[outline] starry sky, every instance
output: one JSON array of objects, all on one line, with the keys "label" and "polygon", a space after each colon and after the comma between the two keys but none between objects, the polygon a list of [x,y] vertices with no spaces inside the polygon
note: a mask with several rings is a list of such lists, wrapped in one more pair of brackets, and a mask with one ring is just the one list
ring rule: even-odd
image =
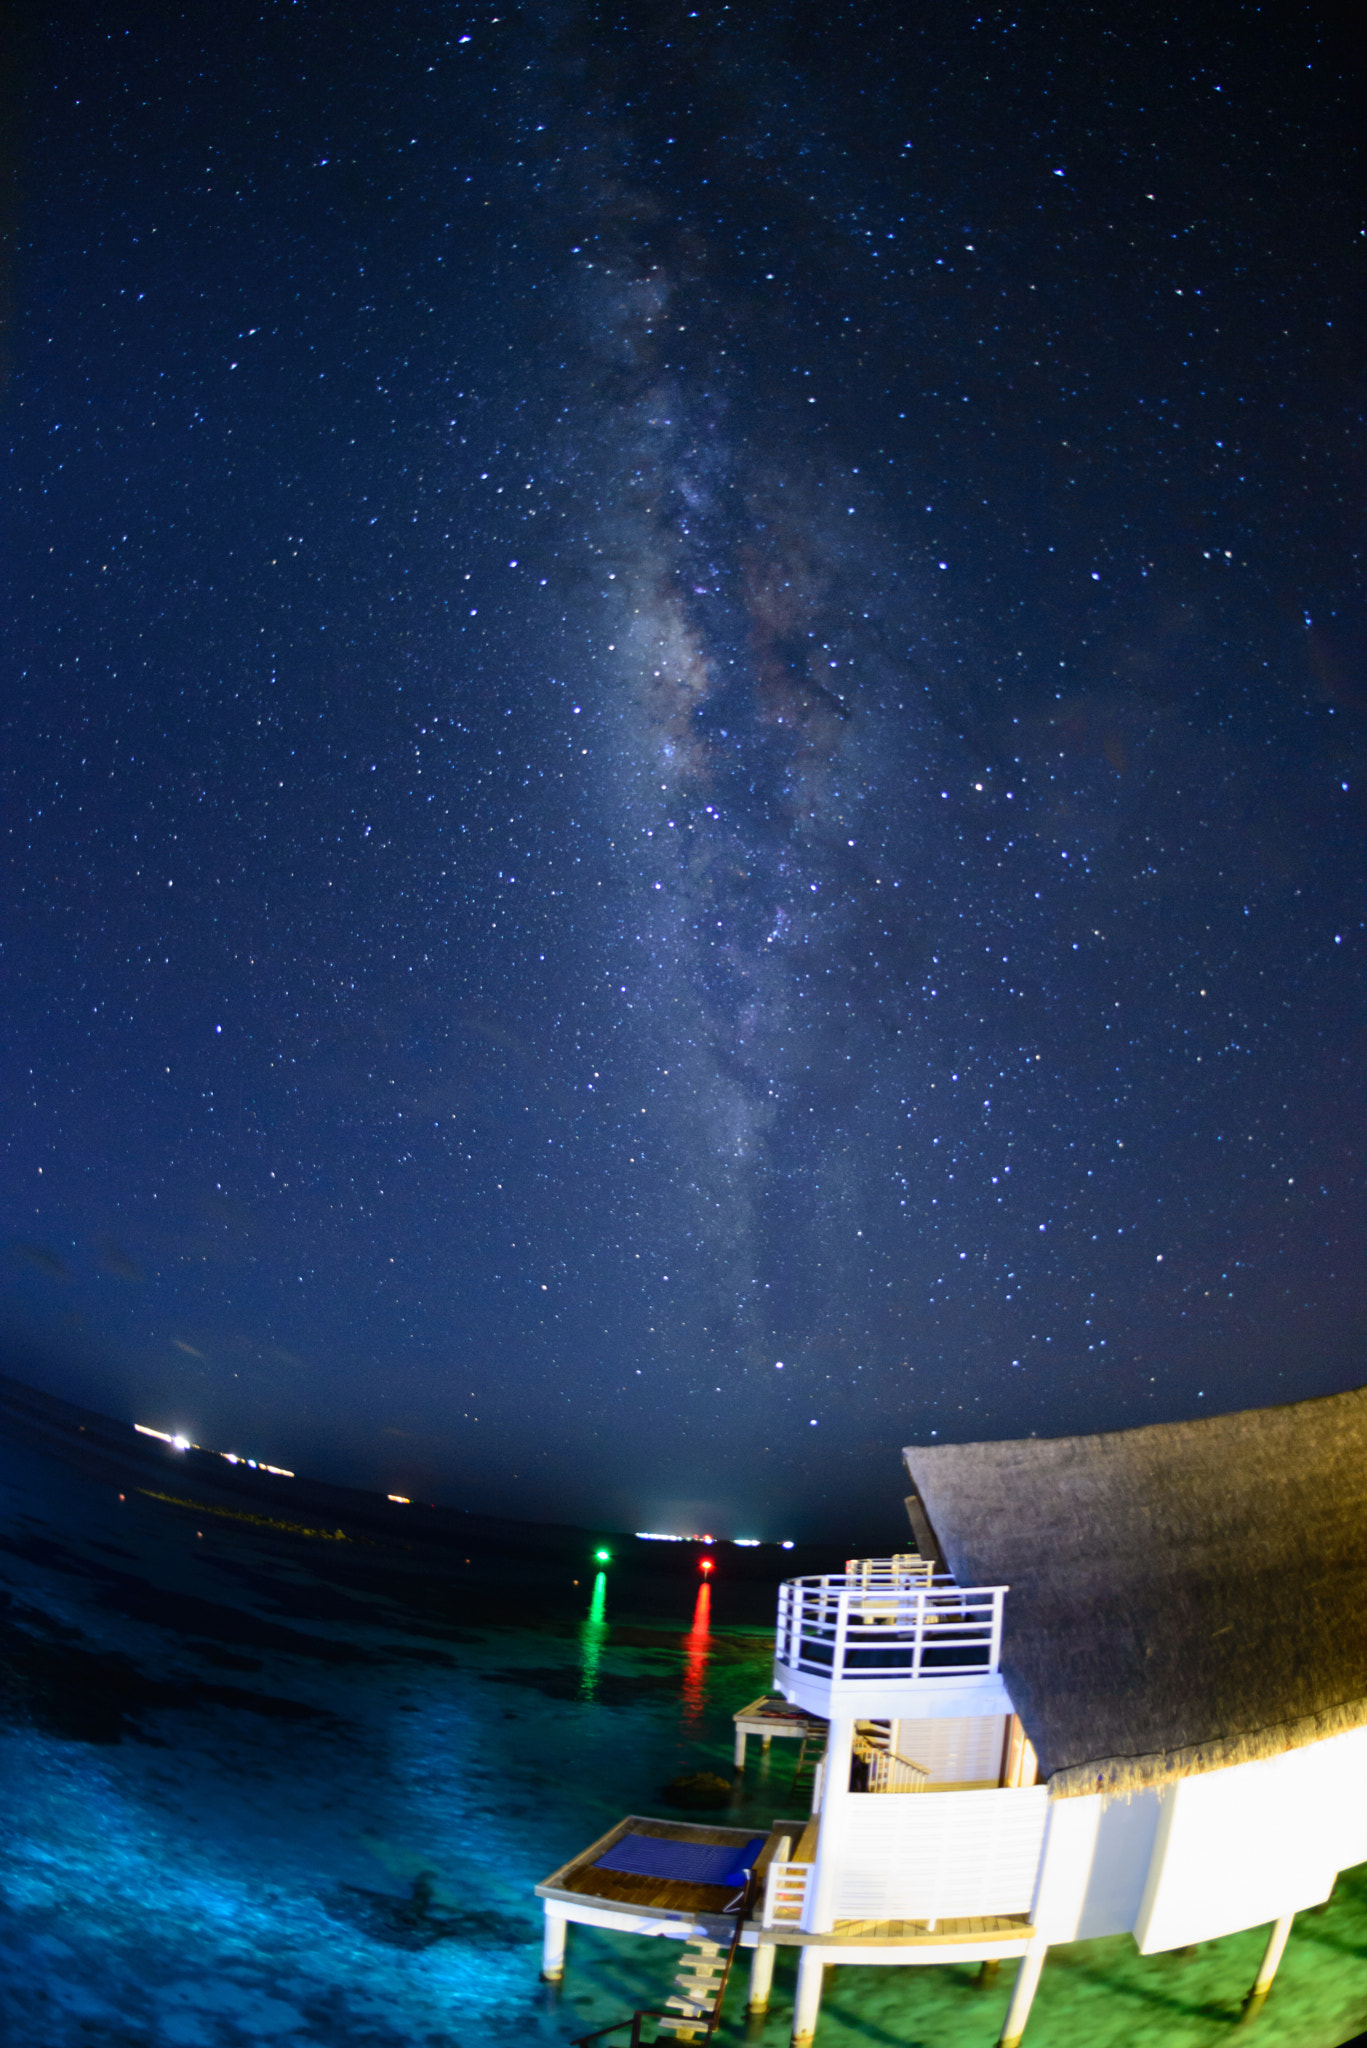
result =
[{"label": "starry sky", "polygon": [[1367,790],[1360,99],[1313,9],[863,6],[268,4],[21,12],[6,87],[5,256],[0,1369],[90,1405],[317,1474],[505,1513],[765,1537],[841,1533],[897,1507],[903,1442],[1111,1428],[1335,1390],[1363,1380],[1364,794]]}]

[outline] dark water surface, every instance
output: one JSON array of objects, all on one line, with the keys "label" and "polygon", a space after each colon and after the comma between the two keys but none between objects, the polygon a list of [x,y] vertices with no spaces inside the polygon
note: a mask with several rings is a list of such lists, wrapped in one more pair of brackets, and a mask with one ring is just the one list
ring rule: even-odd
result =
[{"label": "dark water surface", "polygon": [[[199,1491],[178,1466],[85,1467],[19,1433],[0,1438],[0,2031],[7,2048],[67,2048],[92,2043],[208,2048],[565,2042],[662,1992],[673,1945],[572,1929],[565,1987],[555,1996],[538,1984],[540,1914],[532,1885],[626,1812],[669,1812],[661,1789],[683,1771],[729,1771],[732,1711],[768,1684],[770,1589],[725,1581],[700,1601],[692,1552],[649,1577],[565,1547],[458,1551]],[[1264,1938],[1254,1932],[1178,1957],[1137,1958],[1127,1938],[1053,1952],[1030,2030],[1038,2044],[1202,2044],[1226,2040]],[[822,2047],[988,2048],[1000,2026],[1008,1982],[979,1992],[969,1969],[832,1972],[819,2037]],[[1302,1916],[1256,2039],[1276,2048],[1332,2048],[1367,2021],[1367,1871],[1345,1874],[1327,1913]],[[791,1753],[778,1744],[719,1817],[758,1827],[804,1803],[789,1791]],[[768,2022],[750,2038],[786,2041],[792,1986],[784,1957]],[[742,1983],[728,2000],[727,2038],[745,2037]]]}]

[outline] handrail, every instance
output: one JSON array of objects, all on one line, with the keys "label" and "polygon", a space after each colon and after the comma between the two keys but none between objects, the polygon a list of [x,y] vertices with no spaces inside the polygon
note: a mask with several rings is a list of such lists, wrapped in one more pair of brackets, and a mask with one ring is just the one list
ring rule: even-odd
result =
[{"label": "handrail", "polygon": [[[894,1751],[871,1751],[868,1760],[876,1766],[870,1774],[872,1781],[869,1789],[880,1792],[913,1792],[924,1791],[930,1782],[930,1774],[927,1768]],[[908,1782],[894,1783],[900,1771]],[[887,1768],[881,1770],[876,1767],[881,1764]]]},{"label": "handrail", "polygon": [[[886,1742],[864,1733],[857,1726],[853,1741],[853,1754],[871,1766],[869,1790],[881,1792],[893,1791],[912,1792],[925,1790],[930,1781],[930,1772],[926,1767],[892,1749]],[[891,1780],[899,1775],[892,1766],[897,1766],[909,1781],[896,1785],[878,1780]],[[887,1767],[880,1771],[879,1764]]]},{"label": "handrail", "polygon": [[662,2020],[678,2018],[678,2014],[655,2009],[642,2008],[593,2032],[574,2038],[570,2048],[587,2048],[587,2044],[600,2040],[624,2026],[630,2025],[632,2029],[629,2048],[641,2048],[640,2028],[643,2021],[650,2018]]}]

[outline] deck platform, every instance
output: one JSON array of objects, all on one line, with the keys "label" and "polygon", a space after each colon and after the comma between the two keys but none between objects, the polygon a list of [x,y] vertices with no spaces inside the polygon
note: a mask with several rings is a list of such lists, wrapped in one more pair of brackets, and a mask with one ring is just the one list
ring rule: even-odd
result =
[{"label": "deck platform", "polygon": [[[741,1903],[733,1886],[694,1883],[601,1869],[598,1862],[627,1834],[643,1835],[694,1846],[744,1849],[758,1831],[630,1815],[535,1887],[536,1895],[543,1900],[547,1919],[547,1974],[551,1974],[551,1923],[567,1921],[682,1939],[697,1936],[730,1943]],[[754,1866],[759,1885],[781,1839],[801,1829],[802,1823],[792,1823],[770,1829]]]},{"label": "deck platform", "polygon": [[751,1702],[733,1715],[735,1731],[734,1768],[739,1772],[745,1765],[748,1736],[760,1736],[764,1752],[768,1751],[773,1738],[800,1740],[825,1736],[828,1725],[824,1719],[793,1706],[781,1694],[769,1693]]},{"label": "deck platform", "polygon": [[1027,1915],[1013,1916],[984,1916],[938,1921],[933,1928],[923,1921],[837,1920],[828,1932],[810,1933],[780,1922],[763,1931],[762,1938],[779,1946],[817,1946],[836,1950],[842,1946],[915,1948],[920,1947],[951,1947],[965,1944],[1027,1942],[1036,1930]]}]

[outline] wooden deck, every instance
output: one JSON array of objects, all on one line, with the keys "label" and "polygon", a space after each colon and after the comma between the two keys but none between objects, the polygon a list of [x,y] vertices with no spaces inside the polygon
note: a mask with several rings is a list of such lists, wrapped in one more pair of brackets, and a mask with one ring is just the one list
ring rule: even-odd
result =
[{"label": "wooden deck", "polygon": [[766,1693],[735,1712],[731,1718],[737,1727],[745,1725],[747,1733],[754,1733],[766,1738],[774,1736],[800,1739],[805,1732],[823,1730],[826,1724],[819,1718],[794,1707],[780,1694]]},{"label": "wooden deck", "polygon": [[947,1920],[937,1923],[932,1931],[925,1922],[905,1921],[841,1920],[834,1923],[833,1934],[836,1941],[858,1941],[862,1946],[883,1942],[900,1945],[922,1943],[927,1945],[1029,1937],[1034,1931],[1028,1915],[1013,1916],[986,1916]]},{"label": "wooden deck", "polygon": [[[597,1868],[598,1860],[628,1832],[696,1845],[744,1847],[759,1832],[754,1828],[732,1828],[630,1815],[535,1887],[536,1895],[566,1903],[583,1901],[645,1914],[657,1913],[714,1921],[734,1918],[736,1887],[690,1883]],[[771,1829],[755,1864],[760,1884],[782,1832],[791,1833],[796,1823],[788,1823],[785,1830]]]},{"label": "wooden deck", "polygon": [[828,1932],[807,1932],[789,1922],[777,1921],[768,1929],[760,1929],[758,1921],[747,1922],[745,1946],[752,1946],[751,1929],[759,1940],[781,1947],[817,1946],[828,1951],[844,1946],[863,1950],[919,1948],[931,1949],[1030,1940],[1036,1931],[1028,1916],[984,1916],[944,1920],[931,1929],[922,1921],[838,1920]]}]

